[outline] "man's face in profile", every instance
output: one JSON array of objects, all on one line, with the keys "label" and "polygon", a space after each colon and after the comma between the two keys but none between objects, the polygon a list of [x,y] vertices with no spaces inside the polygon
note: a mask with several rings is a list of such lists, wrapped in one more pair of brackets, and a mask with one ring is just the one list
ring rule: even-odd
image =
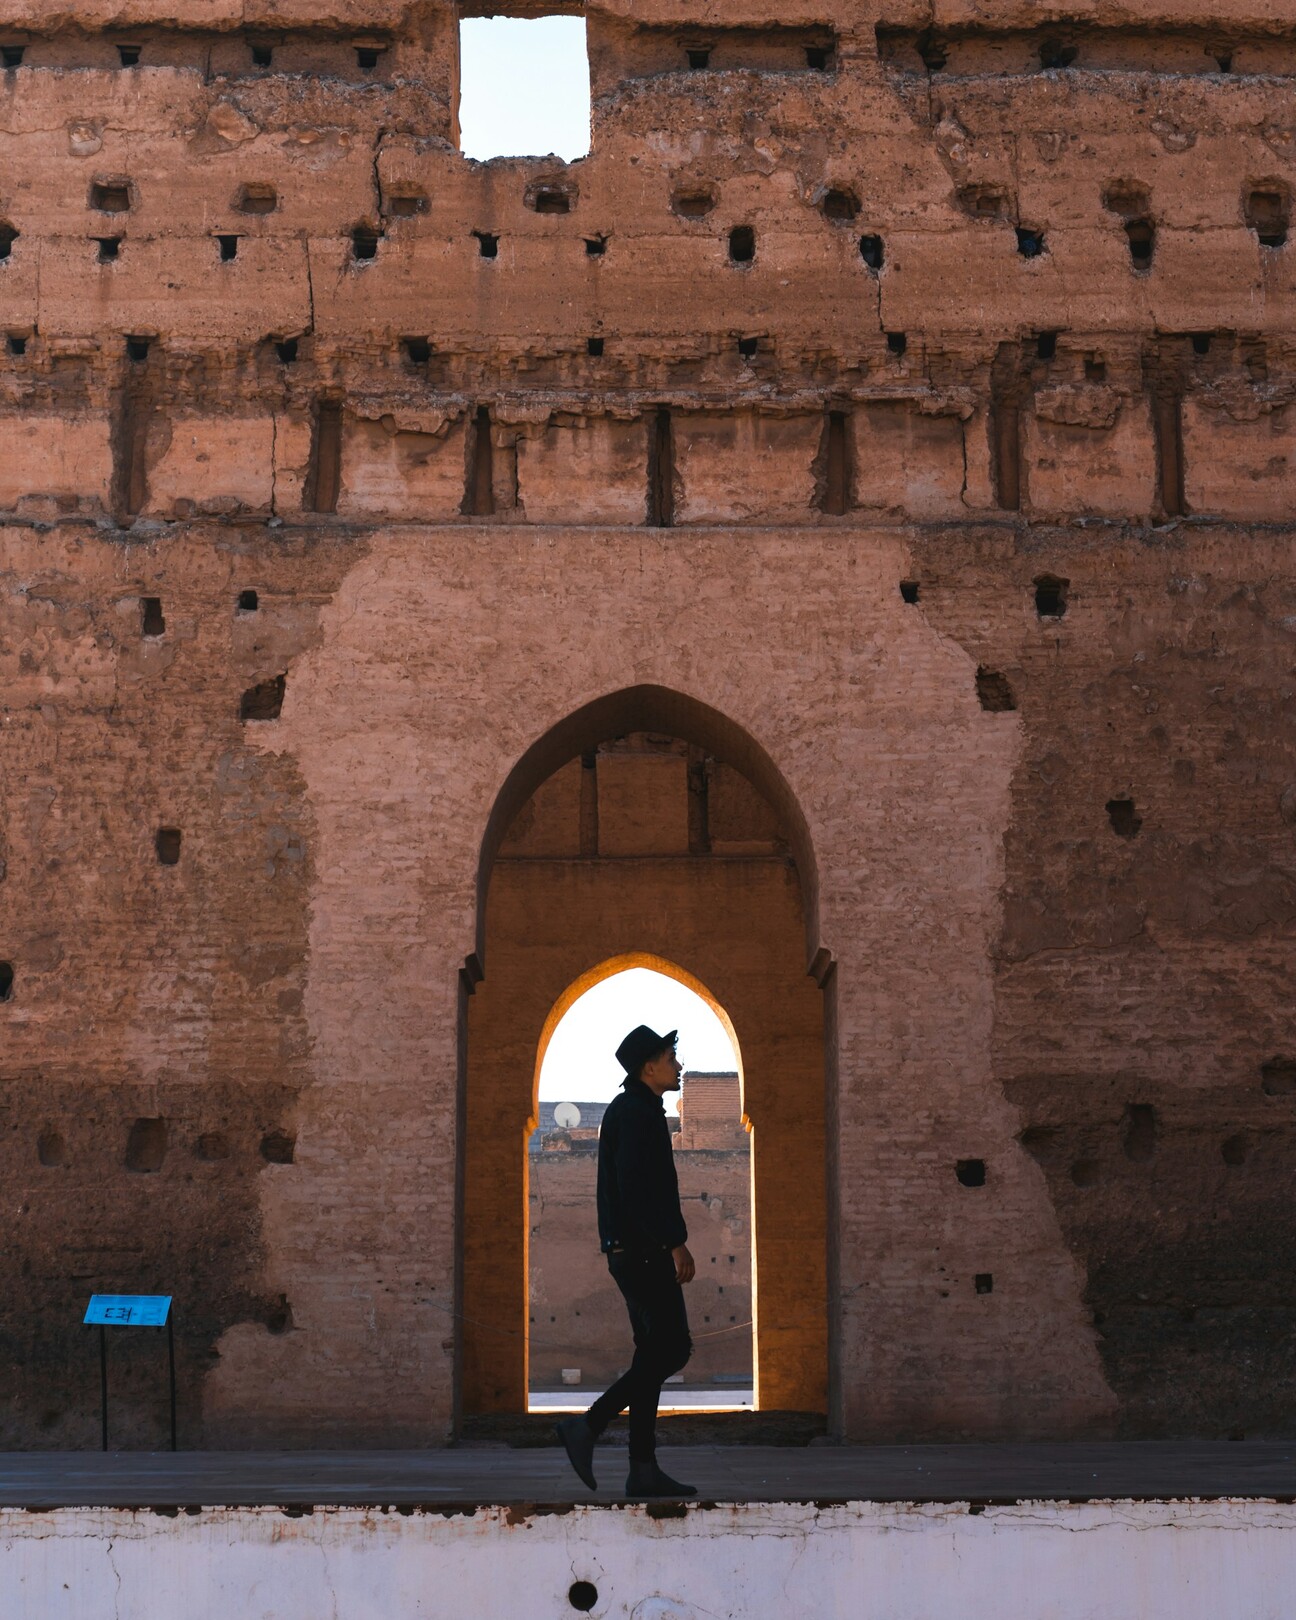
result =
[{"label": "man's face in profile", "polygon": [[672,1047],[644,1065],[641,1074],[644,1083],[659,1096],[680,1089],[684,1068]]}]

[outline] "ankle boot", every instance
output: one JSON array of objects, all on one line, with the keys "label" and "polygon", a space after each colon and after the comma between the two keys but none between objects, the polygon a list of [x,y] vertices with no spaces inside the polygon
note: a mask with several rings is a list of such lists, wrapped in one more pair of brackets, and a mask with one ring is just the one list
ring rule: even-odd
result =
[{"label": "ankle boot", "polygon": [[644,1461],[631,1460],[625,1493],[629,1498],[667,1497],[678,1498],[692,1497],[697,1494],[696,1487],[679,1482],[665,1473],[654,1458]]},{"label": "ankle boot", "polygon": [[586,1417],[582,1415],[574,1415],[561,1420],[555,1426],[557,1434],[565,1449],[570,1463],[584,1484],[591,1490],[598,1489],[592,1469],[592,1461],[596,1437]]}]

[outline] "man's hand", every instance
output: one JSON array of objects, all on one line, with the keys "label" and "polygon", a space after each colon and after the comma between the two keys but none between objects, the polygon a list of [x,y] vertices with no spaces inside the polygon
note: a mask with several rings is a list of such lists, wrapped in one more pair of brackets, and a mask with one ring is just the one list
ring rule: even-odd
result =
[{"label": "man's hand", "polygon": [[695,1262],[686,1244],[681,1244],[671,1251],[676,1270],[676,1281],[682,1285],[691,1282],[695,1275]]}]

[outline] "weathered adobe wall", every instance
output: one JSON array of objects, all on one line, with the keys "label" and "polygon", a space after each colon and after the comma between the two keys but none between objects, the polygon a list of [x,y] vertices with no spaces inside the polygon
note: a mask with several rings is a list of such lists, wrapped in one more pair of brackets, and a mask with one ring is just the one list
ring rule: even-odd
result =
[{"label": "weathered adobe wall", "polygon": [[[1077,7],[1081,28],[1023,5],[708,11],[716,67],[675,72],[700,23],[648,5],[594,11],[595,153],[581,165],[464,163],[453,151],[453,30],[446,7],[207,6],[175,27],[156,7],[5,5],[0,23],[31,55],[3,75],[3,367],[3,954],[16,974],[1,1014],[10,1240],[3,1248],[4,1443],[75,1446],[96,1441],[92,1347],[75,1324],[90,1288],[171,1287],[180,1298],[183,1440],[219,1445],[438,1442],[452,1422],[461,970],[477,939],[478,853],[492,802],[522,752],[573,709],[641,681],[688,693],[741,725],[772,758],[805,813],[817,864],[818,941],[837,963],[828,987],[835,1423],[853,1437],[1288,1432],[1291,1420],[1292,846],[1292,247],[1265,245],[1293,184],[1291,29],[1268,8],[1180,2]],[[155,1443],[164,1417],[148,1347],[123,1348],[122,1441]],[[768,29],[836,30],[824,71],[773,55],[812,47]],[[241,693],[286,674],[281,718],[240,719]],[[287,71],[235,62],[238,32],[270,31]],[[574,187],[565,215],[529,207],[543,187]],[[236,209],[243,186],[274,189],[271,214]],[[160,827],[183,831],[178,865],[158,864]],[[730,230],[754,229],[752,262],[730,262]],[[382,231],[373,259],[354,258],[356,225]],[[124,32],[138,35],[140,66],[112,65]],[[1056,34],[1075,64],[1042,71]]]},{"label": "weathered adobe wall", "polygon": [[[100,32],[90,11],[34,17],[11,5],[0,13],[23,63],[3,74],[9,177],[0,202],[13,242],[0,267],[0,326],[25,346],[3,373],[12,450],[0,479],[0,504],[44,516],[67,508],[162,516],[323,506],[354,516],[445,520],[486,509],[464,489],[478,409],[490,411],[494,517],[534,523],[641,520],[645,406],[676,409],[678,522],[830,520],[844,508],[955,519],[1009,504],[1041,517],[1150,516],[1164,510],[1282,520],[1291,449],[1291,254],[1262,244],[1290,208],[1293,138],[1284,98],[1296,71],[1296,33],[1239,7],[1226,26],[1198,15],[1095,9],[1084,26],[1026,26],[1016,11],[921,22],[908,10],[843,7],[809,20],[731,5],[683,29],[653,8],[589,16],[596,93],[593,155],[575,166],[528,160],[470,166],[454,152],[454,18],[446,5],[386,10],[356,34],[354,16],[332,10],[197,14],[161,28],[142,6]],[[853,404],[844,491],[827,492],[824,406]],[[320,400],[341,406],[323,436],[350,466],[341,486],[310,466]],[[754,232],[750,262],[730,258],[730,231]],[[126,360],[124,336],[153,339],[147,360]],[[1042,72],[1048,52],[1076,52],[1072,69]],[[681,72],[700,40],[715,66]],[[688,285],[689,322],[674,317],[679,286]],[[1037,334],[1058,334],[1052,358],[1039,357]]]}]

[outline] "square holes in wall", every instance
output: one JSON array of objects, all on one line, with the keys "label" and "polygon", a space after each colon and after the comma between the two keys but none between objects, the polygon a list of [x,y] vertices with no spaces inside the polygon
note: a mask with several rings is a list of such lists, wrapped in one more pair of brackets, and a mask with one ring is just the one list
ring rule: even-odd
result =
[{"label": "square holes in wall", "polygon": [[120,213],[129,211],[131,205],[130,186],[128,181],[115,179],[91,182],[88,205],[93,210],[106,213]]},{"label": "square holes in wall", "polygon": [[586,155],[590,149],[590,92],[585,20],[579,16],[556,15],[534,17],[485,16],[465,17],[460,22],[460,150],[476,162],[501,157],[554,155],[569,163]]}]

